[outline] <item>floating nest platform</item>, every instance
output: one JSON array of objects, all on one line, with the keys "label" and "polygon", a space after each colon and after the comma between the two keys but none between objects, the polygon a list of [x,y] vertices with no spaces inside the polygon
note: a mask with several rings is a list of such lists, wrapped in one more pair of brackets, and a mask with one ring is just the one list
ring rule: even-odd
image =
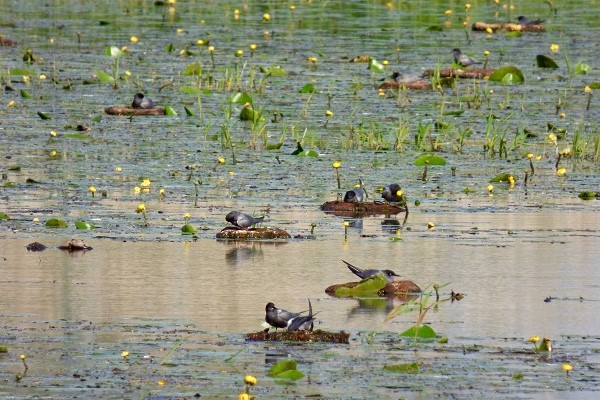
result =
[{"label": "floating nest platform", "polygon": [[7,37],[0,35],[0,46],[4,46],[7,47],[11,46],[15,46],[17,43],[16,41]]},{"label": "floating nest platform", "polygon": [[390,81],[384,82],[378,86],[378,89],[400,89],[423,90],[433,90],[433,86],[430,82],[423,80],[416,80],[418,81],[402,82]]},{"label": "floating nest platform", "polygon": [[523,25],[512,23],[507,23],[503,24],[495,23],[475,22],[472,26],[472,31],[485,31],[489,28],[493,31],[503,30],[513,32],[511,31],[526,32],[545,32],[545,28],[541,25],[537,24],[529,25]]},{"label": "floating nest platform", "polygon": [[[386,286],[379,290],[378,295],[381,297],[392,297],[401,299],[406,301],[414,298],[421,293],[421,289],[415,282],[408,280],[398,280],[387,284]],[[339,287],[353,288],[362,282],[349,282],[345,283],[332,285],[326,288],[325,291],[328,295],[336,296],[335,292]]]},{"label": "floating nest platform", "polygon": [[365,202],[353,203],[337,200],[335,201],[329,201],[321,205],[321,210],[334,215],[344,217],[354,217],[374,215],[395,215],[402,212],[407,212],[406,208],[401,207],[397,205],[386,203]]},{"label": "floating nest platform", "polygon": [[288,239],[292,237],[285,231],[281,229],[269,227],[265,228],[258,228],[242,229],[234,227],[226,227],[215,236],[219,239],[244,240],[276,239]]},{"label": "floating nest platform", "polygon": [[109,107],[105,109],[106,114],[113,115],[129,116],[133,115],[142,116],[154,116],[165,115],[165,109],[160,107],[150,108],[143,108],[121,107]]},{"label": "floating nest platform", "polygon": [[[486,68],[475,68],[469,67],[468,69],[464,69],[444,68],[439,71],[440,78],[451,78],[474,79],[484,79],[488,78],[494,71],[494,69]],[[430,69],[423,72],[423,77],[429,77],[435,75],[435,70]]]},{"label": "floating nest platform", "polygon": [[70,239],[65,242],[60,246],[58,246],[58,249],[63,250],[70,251],[68,252],[83,251],[88,251],[93,249],[92,247],[88,245],[81,239]]},{"label": "floating nest platform", "polygon": [[349,334],[343,331],[337,332],[330,332],[319,330],[312,331],[302,330],[300,331],[291,331],[271,332],[263,331],[247,334],[247,340],[252,341],[288,341],[311,342],[319,342],[336,343],[349,344]]}]

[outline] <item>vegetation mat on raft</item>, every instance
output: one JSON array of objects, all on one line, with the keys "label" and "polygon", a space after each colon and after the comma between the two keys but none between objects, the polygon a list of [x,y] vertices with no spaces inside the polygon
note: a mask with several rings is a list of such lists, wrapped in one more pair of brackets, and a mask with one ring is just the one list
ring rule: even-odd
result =
[{"label": "vegetation mat on raft", "polygon": [[[439,76],[442,78],[450,78],[450,77],[466,79],[483,79],[489,77],[494,71],[494,69],[484,68],[472,68],[464,69],[444,68],[439,70]],[[435,70],[429,69],[423,73],[423,77],[429,77],[435,75]]]},{"label": "vegetation mat on raft", "polygon": [[257,239],[289,239],[291,236],[285,231],[281,229],[269,227],[265,228],[257,228],[243,229],[232,227],[226,227],[215,236],[219,239],[250,240]]},{"label": "vegetation mat on raft", "polygon": [[[379,288],[376,292],[377,295],[381,297],[394,297],[406,301],[412,299],[417,295],[421,293],[421,289],[417,284],[412,281],[406,280],[402,280],[400,281],[395,281],[385,284],[385,286]],[[328,295],[339,297],[347,297],[343,293],[348,293],[352,297],[352,290],[348,290],[338,291],[339,288],[353,289],[365,281],[359,282],[350,282],[332,285],[326,288],[325,291]]]},{"label": "vegetation mat on raft", "polygon": [[394,215],[402,212],[406,212],[405,208],[396,205],[385,203],[366,203],[368,202],[354,203],[341,201],[335,200],[337,201],[329,201],[321,205],[321,210],[325,212],[331,213],[337,216],[344,216],[351,217],[355,216],[378,215]]},{"label": "vegetation mat on raft", "polygon": [[384,82],[377,88],[382,89],[400,89],[423,90],[432,90],[433,88],[432,83],[422,80],[418,80],[416,81],[405,82],[399,81],[401,82],[392,81],[388,82]]},{"label": "vegetation mat on raft", "polygon": [[165,115],[165,109],[157,107],[155,108],[142,108],[120,107],[109,107],[105,109],[106,113],[110,115],[116,115],[127,116],[136,115],[143,116],[148,115],[152,116]]},{"label": "vegetation mat on raft", "polygon": [[247,340],[252,341],[292,341],[315,342],[342,343],[348,344],[350,334],[343,331],[337,332],[329,332],[320,330],[312,331],[302,330],[300,331],[291,331],[271,332],[261,331],[247,334]]},{"label": "vegetation mat on raft", "polygon": [[544,32],[545,28],[538,24],[527,25],[523,25],[512,23],[507,23],[503,24],[495,23],[490,24],[482,22],[475,22],[472,26],[472,31],[485,31],[489,28],[494,31],[502,30],[511,32],[515,31],[520,32]]}]

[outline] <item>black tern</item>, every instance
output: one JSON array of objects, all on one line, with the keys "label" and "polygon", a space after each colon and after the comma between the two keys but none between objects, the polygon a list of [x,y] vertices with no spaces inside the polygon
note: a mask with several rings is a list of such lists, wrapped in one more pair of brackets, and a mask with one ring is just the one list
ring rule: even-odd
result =
[{"label": "black tern", "polygon": [[237,227],[244,229],[246,229],[254,225],[263,221],[265,216],[263,216],[256,218],[244,213],[236,211],[232,211],[227,214],[225,218],[228,222]]},{"label": "black tern", "polygon": [[399,184],[395,183],[385,187],[382,193],[381,197],[385,199],[387,201],[393,203],[402,201],[402,196],[397,193],[401,191],[401,188]]},{"label": "black tern", "polygon": [[345,202],[363,202],[366,196],[366,193],[361,179],[359,179],[359,183],[355,189],[346,192],[346,193],[343,200]]},{"label": "black tern", "polygon": [[456,48],[451,51],[453,52],[455,63],[465,67],[476,64],[480,64],[483,62],[477,61],[463,53],[460,49]]},{"label": "black tern", "polygon": [[523,16],[519,16],[517,19],[519,25],[525,26],[528,25],[539,25],[545,21],[545,20],[540,19],[530,20],[527,17]]},{"label": "black tern", "polygon": [[361,269],[343,260],[342,261],[346,264],[350,270],[352,272],[356,275],[362,279],[366,279],[374,276],[381,275],[385,276],[388,283],[393,282],[395,276],[400,276],[393,271],[388,269],[383,270],[371,269]]},{"label": "black tern", "polygon": [[272,302],[268,302],[266,306],[266,312],[265,321],[272,326],[276,328],[287,328],[291,320],[297,317],[301,316],[302,313],[296,313],[290,312],[286,310],[277,308]]},{"label": "black tern", "polygon": [[146,97],[141,93],[136,93],[133,100],[132,104],[132,108],[153,108],[154,106],[154,102],[150,99]]},{"label": "black tern", "polygon": [[287,327],[288,331],[308,330],[312,331],[314,326],[313,322],[315,318],[312,312],[312,306],[310,300],[308,300],[309,306],[309,311],[308,315],[304,316],[300,315],[295,317],[290,320]]}]

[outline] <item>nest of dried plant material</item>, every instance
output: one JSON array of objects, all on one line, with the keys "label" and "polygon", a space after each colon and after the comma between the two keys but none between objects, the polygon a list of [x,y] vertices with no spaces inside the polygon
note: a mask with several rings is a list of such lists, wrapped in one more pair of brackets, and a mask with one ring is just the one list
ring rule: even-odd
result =
[{"label": "nest of dried plant material", "polygon": [[247,340],[252,341],[290,341],[313,342],[342,343],[345,344],[349,344],[349,334],[343,331],[337,332],[330,332],[319,330],[312,331],[303,330],[299,331],[287,331],[273,332],[263,331],[247,334]]},{"label": "nest of dried plant material", "polygon": [[46,248],[46,246],[38,242],[34,242],[27,245],[26,248],[28,251],[35,252],[44,251]]},{"label": "nest of dried plant material", "polygon": [[406,212],[406,208],[401,207],[397,205],[386,203],[364,202],[357,202],[353,203],[336,200],[327,202],[321,205],[321,210],[328,213],[332,213],[334,215],[344,217],[353,217],[373,215],[395,215],[402,212]]},{"label": "nest of dried plant material", "polygon": [[[378,295],[381,297],[393,297],[405,301],[413,299],[421,293],[421,289],[415,282],[408,280],[397,280],[386,284],[386,286],[379,290]],[[337,284],[329,286],[325,290],[326,293],[332,296],[336,296],[336,290],[341,287],[353,288],[362,282],[346,282],[348,283]]]},{"label": "nest of dried plant material", "polygon": [[369,63],[372,57],[368,55],[358,55],[350,60],[350,62],[355,63]]},{"label": "nest of dried plant material", "polygon": [[482,22],[475,22],[472,26],[472,31],[486,31],[488,28],[494,31],[502,30],[507,31],[532,32],[544,32],[545,28],[541,25],[537,24],[531,25],[522,25],[514,23],[508,23],[502,24],[494,23],[490,24]]},{"label": "nest of dried plant material", "polygon": [[140,116],[152,116],[165,115],[165,109],[160,107],[150,108],[143,108],[121,107],[109,107],[105,109],[106,114],[113,115],[129,116],[133,115]]},{"label": "nest of dried plant material", "polygon": [[[486,68],[476,68],[470,67],[467,69],[462,69],[446,68],[439,70],[440,78],[453,78],[476,79],[484,79],[489,77],[494,71],[494,69]],[[435,70],[430,69],[423,72],[423,77],[429,77],[435,75]]]},{"label": "nest of dried plant material", "polygon": [[423,90],[432,90],[433,88],[430,82],[423,80],[417,80],[415,81],[404,82],[388,81],[384,82],[380,85],[379,85],[378,89],[400,89]]},{"label": "nest of dried plant material", "polygon": [[85,251],[92,250],[93,248],[89,246],[81,239],[71,239],[66,241],[63,245],[57,247],[62,250],[66,250],[70,252],[77,251]]},{"label": "nest of dried plant material", "polygon": [[281,229],[272,227],[262,228],[258,228],[242,229],[234,227],[226,227],[215,236],[219,239],[248,240],[265,239],[289,239],[291,236],[285,231]]},{"label": "nest of dried plant material", "polygon": [[0,35],[0,46],[6,46],[6,47],[10,46],[14,46],[18,43],[14,40]]}]

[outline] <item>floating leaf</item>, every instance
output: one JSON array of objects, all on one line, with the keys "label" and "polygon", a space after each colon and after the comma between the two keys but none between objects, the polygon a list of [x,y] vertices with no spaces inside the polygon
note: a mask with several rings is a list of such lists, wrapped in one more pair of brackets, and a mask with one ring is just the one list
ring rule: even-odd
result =
[{"label": "floating leaf", "polygon": [[194,116],[195,114],[188,106],[184,106],[184,110],[185,110],[187,116]]},{"label": "floating leaf", "polygon": [[190,86],[184,86],[180,88],[181,91],[186,94],[193,94],[197,95],[202,94],[202,89]]},{"label": "floating leaf", "polygon": [[245,121],[250,121],[254,123],[259,122],[262,118],[262,113],[256,110],[255,110],[250,106],[246,107],[243,107],[240,113],[240,120]]},{"label": "floating leaf", "polygon": [[314,157],[318,157],[318,153],[316,151],[312,150],[305,150],[299,153],[298,152],[298,156]]},{"label": "floating leaf", "polygon": [[253,103],[253,99],[251,95],[247,93],[243,92],[238,92],[229,98],[228,102],[231,103],[244,104],[248,103],[252,104]]},{"label": "floating leaf", "polygon": [[81,140],[86,140],[91,139],[93,138],[89,135],[81,133],[66,133],[68,134],[63,134],[62,137],[65,138]]},{"label": "floating leaf", "polygon": [[522,32],[518,31],[510,31],[512,32],[507,32],[505,36],[508,38],[521,38],[523,34]]},{"label": "floating leaf", "polygon": [[29,69],[20,68],[16,68],[9,70],[9,72],[10,75],[22,76],[37,76],[37,75],[36,71]]},{"label": "floating leaf", "polygon": [[505,84],[509,84],[518,83],[517,76],[511,73],[508,73],[502,78],[501,83]]},{"label": "floating leaf", "polygon": [[[165,52],[170,53],[171,53],[176,50],[174,45],[171,43],[169,43],[165,48]],[[184,74],[185,76],[185,73]]]},{"label": "floating leaf", "polygon": [[516,181],[516,179],[513,174],[507,173],[502,173],[491,179],[490,182],[496,183],[503,182],[508,182],[511,175]]},{"label": "floating leaf", "polygon": [[8,169],[10,171],[19,171],[21,170],[21,166],[19,165],[11,165],[13,166],[9,166]]},{"label": "floating leaf", "polygon": [[600,82],[594,82],[587,85],[592,89],[600,89]]},{"label": "floating leaf", "polygon": [[196,233],[197,231],[195,227],[189,224],[185,224],[181,229],[183,235],[191,235]]},{"label": "floating leaf", "polygon": [[184,77],[185,76],[201,76],[202,74],[202,67],[200,63],[198,62],[194,62],[196,63],[191,63],[187,65],[183,72]]},{"label": "floating leaf", "polygon": [[167,105],[165,107],[165,114],[168,116],[175,116],[179,115],[177,113],[171,106]]},{"label": "floating leaf", "polygon": [[369,70],[370,70],[377,73],[383,73],[385,70],[385,68],[383,64],[379,63],[376,59],[372,58],[371,58],[369,62]]},{"label": "floating leaf", "polygon": [[435,32],[443,31],[444,29],[442,25],[433,25],[426,28],[426,31],[430,31]]},{"label": "floating leaf", "polygon": [[288,75],[286,71],[280,66],[272,66],[268,68],[264,67],[260,67],[260,71],[268,76],[277,77],[287,77]]},{"label": "floating leaf", "polygon": [[96,70],[95,72],[98,79],[101,83],[114,83],[114,77],[109,74],[105,72],[100,70]]},{"label": "floating leaf", "polygon": [[316,92],[316,89],[313,84],[307,83],[299,90],[299,93],[312,93]]},{"label": "floating leaf", "polygon": [[555,69],[559,68],[559,67],[555,61],[549,57],[548,57],[544,55],[537,55],[536,57],[537,65],[538,67],[543,68],[551,68]]},{"label": "floating leaf", "polygon": [[97,123],[101,122],[102,118],[101,114],[96,116],[91,119],[92,122]]},{"label": "floating leaf", "polygon": [[443,337],[439,339],[438,340],[437,342],[441,344],[447,344],[448,342],[448,337]]},{"label": "floating leaf", "polygon": [[0,220],[8,220],[10,219],[8,215],[2,212],[0,212]]},{"label": "floating leaf", "polygon": [[67,223],[64,221],[60,219],[54,218],[50,218],[45,224],[46,227],[59,228],[63,228],[67,227]]},{"label": "floating leaf", "polygon": [[461,115],[466,111],[464,110],[449,110],[451,111],[446,111],[442,112],[442,115],[457,116]]},{"label": "floating leaf", "polygon": [[8,346],[4,345],[0,345],[0,353],[7,353],[8,351]]},{"label": "floating leaf", "polygon": [[267,143],[266,149],[269,150],[276,150],[281,148],[283,144],[283,142],[278,142],[280,143],[268,144]]},{"label": "floating leaf", "polygon": [[424,166],[428,161],[429,165],[444,165],[446,164],[446,160],[442,157],[436,155],[426,154],[419,157],[415,160],[415,165],[418,166]]},{"label": "floating leaf", "polygon": [[411,363],[403,364],[390,365],[386,365],[384,366],[384,370],[390,372],[394,372],[409,373],[414,374],[419,372],[419,365],[415,362]]},{"label": "floating leaf", "polygon": [[335,297],[378,297],[378,292],[386,286],[387,282],[386,278],[382,275],[378,275],[373,277],[366,279],[360,282],[354,287],[350,288],[343,286],[338,287],[335,291]]},{"label": "floating leaf", "polygon": [[276,380],[277,379],[298,380],[304,377],[304,375],[301,371],[295,370],[288,370],[273,376]]},{"label": "floating leaf", "polygon": [[119,58],[124,54],[122,50],[119,48],[115,46],[110,46],[105,49],[105,54],[113,58]]},{"label": "floating leaf", "polygon": [[401,237],[395,236],[394,237],[390,237],[389,240],[392,241],[396,242],[398,241],[402,241],[403,239]]},{"label": "floating leaf", "polygon": [[43,120],[47,120],[52,119],[51,115],[49,113],[41,112],[37,112],[38,116]]},{"label": "floating leaf", "polygon": [[22,89],[20,91],[21,97],[26,98],[30,98],[31,96],[26,90]]},{"label": "floating leaf", "polygon": [[93,229],[94,227],[93,225],[87,222],[83,221],[77,221],[76,220],[75,225],[77,229],[88,230]]},{"label": "floating leaf", "polygon": [[591,69],[591,67],[587,64],[581,61],[574,66],[573,71],[575,75],[584,75],[588,73]]},{"label": "floating leaf", "polygon": [[291,359],[287,359],[280,361],[275,364],[270,368],[269,373],[270,376],[275,377],[287,371],[297,371],[297,363],[295,360]]},{"label": "floating leaf", "polygon": [[588,192],[580,192],[578,195],[579,198],[583,200],[592,200],[599,196],[600,196],[600,193],[592,192],[586,191]]},{"label": "floating leaf", "polygon": [[511,74],[510,80],[511,81],[507,83],[520,83],[524,82],[524,78],[522,72],[517,68],[513,66],[507,66],[496,69],[490,76],[489,79],[490,81],[503,82],[504,77],[508,74]]},{"label": "floating leaf", "polygon": [[424,339],[435,339],[436,335],[435,331],[428,325],[416,325],[401,333],[400,336]]}]

